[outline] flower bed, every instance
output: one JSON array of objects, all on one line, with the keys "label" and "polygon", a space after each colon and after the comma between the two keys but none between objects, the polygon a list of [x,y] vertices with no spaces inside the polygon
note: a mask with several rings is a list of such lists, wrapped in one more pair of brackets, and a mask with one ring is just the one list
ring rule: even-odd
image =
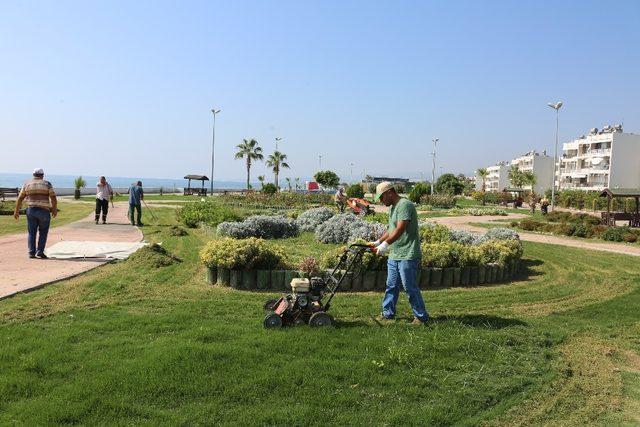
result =
[{"label": "flower bed", "polygon": [[344,243],[354,241],[358,239],[369,240],[377,240],[386,231],[386,227],[379,223],[375,222],[365,221],[353,214],[349,213],[334,216],[320,225],[316,229],[316,240],[323,243]]},{"label": "flower bed", "polygon": [[327,207],[320,207],[307,210],[299,215],[296,221],[301,231],[315,232],[316,228],[320,225],[334,216],[336,212],[334,210]]},{"label": "flower bed", "polygon": [[223,222],[218,225],[217,232],[220,236],[232,237],[238,239],[245,239],[251,237],[266,239],[278,239],[298,236],[300,232],[299,228],[295,220],[279,216],[256,215],[248,218],[241,222]]},{"label": "flower bed", "polygon": [[332,195],[323,193],[307,193],[281,192],[271,195],[260,192],[252,192],[244,194],[225,194],[218,197],[225,205],[234,206],[256,208],[266,208],[285,209],[329,205],[333,205],[333,199]]},{"label": "flower bed", "polygon": [[236,211],[229,207],[223,206],[211,200],[188,203],[176,210],[176,217],[178,221],[190,228],[194,228],[203,223],[212,226],[214,226],[224,221],[236,221],[242,218]]},{"label": "flower bed", "polygon": [[546,221],[537,221],[529,218],[518,221],[511,222],[511,226],[527,231],[531,231],[556,234],[584,238],[598,238],[608,241],[625,242],[632,243],[637,241],[640,236],[640,230],[634,229],[627,227],[609,227],[600,224],[600,219],[591,215],[583,214],[574,214],[567,212],[560,212],[556,211],[550,213],[545,217]]}]

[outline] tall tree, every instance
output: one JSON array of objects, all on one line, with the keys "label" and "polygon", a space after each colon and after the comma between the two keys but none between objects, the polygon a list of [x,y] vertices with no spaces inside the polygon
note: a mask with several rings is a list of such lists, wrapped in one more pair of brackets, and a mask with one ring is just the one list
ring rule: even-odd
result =
[{"label": "tall tree", "polygon": [[291,183],[291,179],[290,177],[286,177],[285,179],[287,183],[288,187],[288,190],[291,191],[292,189]]},{"label": "tall tree", "polygon": [[338,175],[334,172],[330,170],[323,171],[318,171],[314,176],[315,181],[324,187],[333,188],[338,187],[340,183],[340,179]]},{"label": "tall tree", "polygon": [[509,180],[512,186],[516,188],[521,189],[527,183],[527,179],[524,172],[520,171],[517,165],[512,165],[509,170],[508,175]]},{"label": "tall tree", "polygon": [[275,183],[276,187],[279,188],[279,173],[282,168],[289,168],[289,165],[286,163],[287,155],[278,151],[275,151],[274,153],[268,156],[266,163],[268,167],[271,167],[274,173]]},{"label": "tall tree", "polygon": [[259,183],[260,181],[261,187],[261,188],[264,187],[265,176],[263,175],[259,175],[258,178]]},{"label": "tall tree", "polygon": [[486,203],[485,197],[486,187],[486,180],[488,176],[488,172],[486,168],[481,168],[477,170],[477,176],[481,178],[482,182],[482,188],[481,186],[482,196],[482,205],[484,206]]},{"label": "tall tree", "polygon": [[258,146],[258,142],[254,139],[244,139],[242,143],[236,146],[238,150],[236,153],[234,158],[239,159],[245,158],[246,162],[247,176],[247,189],[250,189],[250,172],[252,161],[257,160],[263,160],[262,148]]}]

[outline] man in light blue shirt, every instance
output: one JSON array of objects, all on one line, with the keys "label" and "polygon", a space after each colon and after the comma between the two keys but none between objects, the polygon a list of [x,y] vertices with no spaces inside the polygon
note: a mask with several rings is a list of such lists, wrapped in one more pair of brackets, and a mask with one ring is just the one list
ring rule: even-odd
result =
[{"label": "man in light blue shirt", "polygon": [[144,198],[144,194],[141,181],[137,181],[137,183],[133,185],[129,188],[129,215],[130,221],[132,225],[136,225],[136,221],[134,221],[134,209],[137,210],[137,225],[142,227],[141,218],[142,214],[141,209],[141,204]]}]

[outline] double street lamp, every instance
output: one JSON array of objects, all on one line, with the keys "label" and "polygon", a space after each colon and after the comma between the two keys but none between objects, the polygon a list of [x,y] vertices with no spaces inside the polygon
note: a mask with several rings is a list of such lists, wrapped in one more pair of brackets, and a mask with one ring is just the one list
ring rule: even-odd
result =
[{"label": "double street lamp", "polygon": [[[559,118],[559,109],[563,106],[563,101],[559,101],[555,103],[548,103],[548,106],[556,110],[556,129],[555,142],[554,159],[554,163],[552,181],[551,209],[552,211],[554,210],[555,202],[556,177],[557,177],[556,169],[557,167],[559,172],[558,146],[558,140]],[[560,179],[558,176],[558,181]]]},{"label": "double street lamp", "polygon": [[439,140],[439,138],[435,138],[431,141],[433,141],[433,150],[431,154],[432,154],[432,173],[431,190],[431,194],[434,194],[434,183],[435,179],[436,161],[436,147],[437,143]]}]

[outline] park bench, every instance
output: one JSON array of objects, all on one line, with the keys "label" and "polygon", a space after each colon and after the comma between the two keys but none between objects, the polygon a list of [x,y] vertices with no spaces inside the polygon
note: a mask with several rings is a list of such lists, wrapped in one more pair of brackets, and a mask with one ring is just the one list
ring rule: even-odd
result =
[{"label": "park bench", "polygon": [[13,196],[18,197],[20,190],[19,188],[10,188],[0,187],[0,198],[4,201],[7,196]]}]

